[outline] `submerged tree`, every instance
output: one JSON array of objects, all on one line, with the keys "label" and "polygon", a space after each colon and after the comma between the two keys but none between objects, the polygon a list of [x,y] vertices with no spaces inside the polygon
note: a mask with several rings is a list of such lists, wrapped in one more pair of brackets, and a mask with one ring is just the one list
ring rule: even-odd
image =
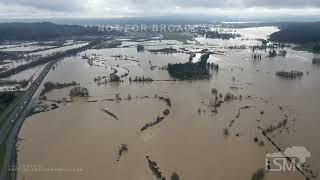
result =
[{"label": "submerged tree", "polygon": [[171,180],[180,180],[180,178],[176,172],[173,172],[171,176]]},{"label": "submerged tree", "polygon": [[262,180],[264,178],[265,174],[264,169],[260,169],[256,171],[253,175],[251,179],[252,180]]},{"label": "submerged tree", "polygon": [[139,44],[138,46],[137,44],[137,52],[144,52],[145,49],[143,45]]}]

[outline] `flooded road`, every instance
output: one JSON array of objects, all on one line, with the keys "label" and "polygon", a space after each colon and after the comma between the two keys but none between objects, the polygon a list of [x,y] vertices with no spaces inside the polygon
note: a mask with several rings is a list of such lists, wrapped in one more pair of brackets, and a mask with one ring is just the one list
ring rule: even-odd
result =
[{"label": "flooded road", "polygon": [[[266,128],[281,121],[284,115],[288,116],[287,128],[270,134],[275,143],[283,149],[293,146],[303,146],[311,152],[311,158],[306,159],[312,171],[317,174],[320,167],[320,146],[314,138],[320,135],[318,130],[320,113],[317,107],[320,101],[318,93],[320,89],[320,67],[311,65],[313,54],[289,50],[286,57],[265,58],[266,52],[260,51],[264,55],[261,61],[252,61],[250,49],[238,50],[225,49],[221,45],[206,39],[205,45],[187,44],[163,41],[157,45],[157,41],[144,43],[146,50],[165,47],[182,48],[193,50],[207,48],[225,50],[224,55],[211,55],[209,61],[219,64],[221,70],[213,72],[210,80],[179,81],[129,82],[129,77],[142,76],[151,77],[155,80],[172,80],[167,71],[156,68],[151,71],[151,65],[159,67],[165,66],[169,63],[187,62],[190,56],[184,53],[164,54],[138,53],[135,46],[109,49],[89,50],[73,57],[67,58],[58,63],[44,81],[61,82],[77,81],[83,87],[89,88],[89,99],[60,104],[58,109],[33,115],[26,119],[19,136],[22,140],[18,144],[18,165],[23,168],[18,173],[18,179],[33,180],[73,180],[101,179],[124,180],[156,179],[148,165],[147,156],[157,163],[162,174],[168,180],[174,171],[183,179],[249,180],[258,169],[265,167],[265,154],[278,151],[262,134],[258,127]],[[210,92],[214,88],[224,95],[229,92],[242,98],[223,103],[214,114],[209,104],[214,95]],[[117,69],[120,76],[129,69],[129,75],[123,78],[123,82],[114,82],[98,85],[93,79],[99,76],[107,76],[112,73],[111,67]],[[267,172],[264,179],[299,180],[304,179],[300,172]],[[280,70],[298,70],[304,72],[302,79],[290,80],[277,77],[275,72]],[[60,100],[65,97],[69,99],[69,88],[50,91],[47,95],[47,100]],[[163,116],[164,109],[169,109],[170,113],[159,123],[143,131],[140,130],[145,124],[155,121],[158,116]],[[92,54],[100,55],[96,64],[90,65],[82,56]],[[119,151],[122,144],[126,144],[129,150],[117,160]],[[113,56],[121,54],[136,61],[118,60]],[[255,136],[266,143],[261,146],[254,142]],[[157,97],[171,98],[170,106]],[[106,109],[116,115],[117,120],[100,109]],[[229,136],[224,135],[224,128],[229,128]],[[118,93],[122,100],[114,100]],[[240,111],[239,108],[246,106],[250,107]]]}]

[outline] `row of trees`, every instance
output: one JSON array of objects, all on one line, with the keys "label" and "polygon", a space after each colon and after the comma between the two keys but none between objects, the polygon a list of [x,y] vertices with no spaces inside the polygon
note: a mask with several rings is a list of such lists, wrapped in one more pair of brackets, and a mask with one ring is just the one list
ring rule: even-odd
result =
[{"label": "row of trees", "polygon": [[132,81],[135,82],[146,82],[147,81],[151,82],[154,80],[150,77],[138,76],[136,76],[133,80],[130,76],[129,81],[132,82]]},{"label": "row of trees", "polygon": [[22,80],[18,81],[14,80],[0,80],[0,86],[7,86],[18,85],[22,88],[27,87],[27,86],[29,83],[29,81],[27,80]]},{"label": "row of trees", "polygon": [[69,93],[70,97],[87,97],[89,96],[89,92],[88,89],[83,87],[78,86],[73,88],[72,88]]},{"label": "row of trees", "polygon": [[297,71],[279,71],[275,73],[277,74],[275,75],[282,77],[293,79],[300,78],[303,76],[303,72]]},{"label": "row of trees", "polygon": [[177,53],[178,51],[176,49],[172,48],[163,48],[161,49],[154,49],[148,50],[149,52],[154,53],[164,53],[168,54]]},{"label": "row of trees", "polygon": [[224,39],[228,40],[230,39],[234,39],[238,37],[242,37],[241,36],[240,34],[230,33],[223,33],[216,31],[207,31],[205,34],[206,38],[219,39]]}]

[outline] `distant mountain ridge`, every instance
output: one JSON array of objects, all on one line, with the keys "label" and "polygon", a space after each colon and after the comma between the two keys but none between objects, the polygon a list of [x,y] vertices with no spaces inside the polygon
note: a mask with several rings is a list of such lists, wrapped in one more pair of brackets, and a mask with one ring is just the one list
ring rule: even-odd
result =
[{"label": "distant mountain ridge", "polygon": [[[108,32],[100,32],[97,27],[88,27],[77,25],[59,25],[48,22],[30,23],[22,23],[0,23],[0,41],[9,40],[48,40],[57,38],[62,37],[81,36],[90,35],[104,35]],[[111,34],[110,32],[107,33]]]},{"label": "distant mountain ridge", "polygon": [[311,43],[320,42],[320,22],[301,22],[297,23],[285,23],[280,25],[279,27],[281,30],[272,34],[271,33],[270,39],[271,41],[287,43],[301,43],[299,44],[307,43]]}]

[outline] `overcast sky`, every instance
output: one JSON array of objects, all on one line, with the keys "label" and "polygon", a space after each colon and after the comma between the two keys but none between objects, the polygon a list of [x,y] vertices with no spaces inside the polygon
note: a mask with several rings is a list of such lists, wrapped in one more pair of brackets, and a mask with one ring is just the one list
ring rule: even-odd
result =
[{"label": "overcast sky", "polygon": [[216,15],[230,17],[241,17],[245,18],[250,17],[290,16],[320,16],[320,0],[0,0],[0,19],[11,18],[48,18],[65,17],[69,18],[74,17],[99,18],[127,17],[142,16],[159,16],[182,15],[186,14],[191,15]]}]

